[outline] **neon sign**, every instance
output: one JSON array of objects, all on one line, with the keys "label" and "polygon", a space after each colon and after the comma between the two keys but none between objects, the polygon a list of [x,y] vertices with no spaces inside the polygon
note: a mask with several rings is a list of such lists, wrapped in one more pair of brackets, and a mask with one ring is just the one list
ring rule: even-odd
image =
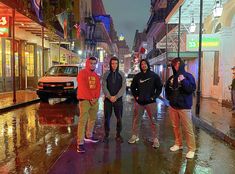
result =
[{"label": "neon sign", "polygon": [[[218,35],[214,34],[203,34],[202,37],[202,51],[218,51],[220,46],[220,39]],[[187,35],[187,40],[186,44],[187,48],[187,51],[198,51],[199,45],[199,36],[195,34],[191,34]]]},{"label": "neon sign", "polygon": [[0,37],[9,37],[9,17],[4,16],[0,16]]}]

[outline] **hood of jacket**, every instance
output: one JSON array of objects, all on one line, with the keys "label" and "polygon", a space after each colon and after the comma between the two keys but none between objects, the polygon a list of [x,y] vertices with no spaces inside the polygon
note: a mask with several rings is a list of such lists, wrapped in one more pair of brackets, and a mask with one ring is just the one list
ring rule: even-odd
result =
[{"label": "hood of jacket", "polygon": [[114,56],[114,57],[111,58],[109,62],[110,72],[112,72],[112,70],[111,61],[114,60],[118,62],[118,65],[116,71],[119,71],[119,59],[118,58]]}]

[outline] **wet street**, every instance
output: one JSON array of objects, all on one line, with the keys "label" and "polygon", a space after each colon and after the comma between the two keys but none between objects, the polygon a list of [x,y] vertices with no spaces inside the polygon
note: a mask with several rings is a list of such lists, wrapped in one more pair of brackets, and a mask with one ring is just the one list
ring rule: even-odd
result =
[{"label": "wet street", "polygon": [[[127,142],[131,135],[131,127],[133,108],[133,99],[127,94],[124,106],[123,123],[123,128],[122,135],[125,141],[120,144],[115,141],[116,119],[112,116],[111,129],[111,133],[109,143],[85,144],[86,153],[80,155],[76,151],[76,126],[79,119],[79,114],[76,104],[67,102],[55,103],[40,103],[2,114],[0,118],[0,128],[1,132],[0,137],[0,173],[64,173],[87,174],[155,174],[161,173],[172,174],[184,173],[209,174],[232,174],[235,170],[235,150],[230,146],[208,134],[199,128],[195,127],[197,148],[195,158],[187,161],[185,157],[187,150],[185,146],[183,151],[175,152],[170,152],[169,147],[174,144],[173,134],[167,110],[161,101],[158,101],[158,116],[156,117],[157,123],[158,136],[160,141],[160,147],[157,149],[152,148],[150,140],[150,128],[148,118],[145,114],[141,120],[140,136],[140,141],[136,144],[129,145]],[[102,140],[103,136],[103,107],[101,98],[95,133],[98,138]]]}]

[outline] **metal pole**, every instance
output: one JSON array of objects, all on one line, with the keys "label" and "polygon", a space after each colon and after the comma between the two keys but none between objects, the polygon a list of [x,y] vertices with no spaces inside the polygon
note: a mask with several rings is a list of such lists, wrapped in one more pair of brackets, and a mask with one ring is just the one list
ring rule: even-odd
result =
[{"label": "metal pole", "polygon": [[13,103],[16,103],[16,93],[15,78],[15,9],[13,9],[12,12],[12,67],[13,83]]},{"label": "metal pole", "polygon": [[180,6],[179,9],[179,20],[178,24],[179,22],[178,27],[178,49],[177,56],[180,57],[180,35],[181,29],[180,31],[181,21],[181,7],[183,6]]},{"label": "metal pole", "polygon": [[45,71],[44,62],[44,28],[42,25],[42,74],[43,76]]},{"label": "metal pole", "polygon": [[166,68],[165,77],[165,81],[166,83],[168,76],[167,78],[168,74],[168,23],[166,23]]},{"label": "metal pole", "polygon": [[198,83],[197,94],[196,109],[196,116],[199,116],[200,108],[200,104],[201,88],[201,60],[202,54],[201,50],[202,46],[202,25],[203,9],[203,0],[200,0],[200,17],[199,32],[199,45],[198,60]]},{"label": "metal pole", "polygon": [[61,40],[60,38],[59,45],[59,65],[60,63],[60,46]]}]

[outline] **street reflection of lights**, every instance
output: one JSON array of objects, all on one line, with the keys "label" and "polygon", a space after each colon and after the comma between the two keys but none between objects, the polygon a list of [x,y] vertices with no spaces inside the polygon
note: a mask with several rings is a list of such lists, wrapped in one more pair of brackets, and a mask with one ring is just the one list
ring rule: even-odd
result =
[{"label": "street reflection of lights", "polygon": [[12,135],[13,130],[12,127],[8,127],[8,135]]},{"label": "street reflection of lights", "polygon": [[28,174],[32,173],[32,166],[25,166],[25,167],[23,171],[24,174]]},{"label": "street reflection of lights", "polygon": [[49,155],[52,153],[52,145],[51,144],[47,144],[46,150],[46,154]]},{"label": "street reflection of lights", "polygon": [[59,138],[57,137],[55,137],[55,145],[58,146],[58,144]]},{"label": "street reflection of lights", "polygon": [[70,132],[71,134],[71,127],[69,125],[67,129],[69,134]]}]

